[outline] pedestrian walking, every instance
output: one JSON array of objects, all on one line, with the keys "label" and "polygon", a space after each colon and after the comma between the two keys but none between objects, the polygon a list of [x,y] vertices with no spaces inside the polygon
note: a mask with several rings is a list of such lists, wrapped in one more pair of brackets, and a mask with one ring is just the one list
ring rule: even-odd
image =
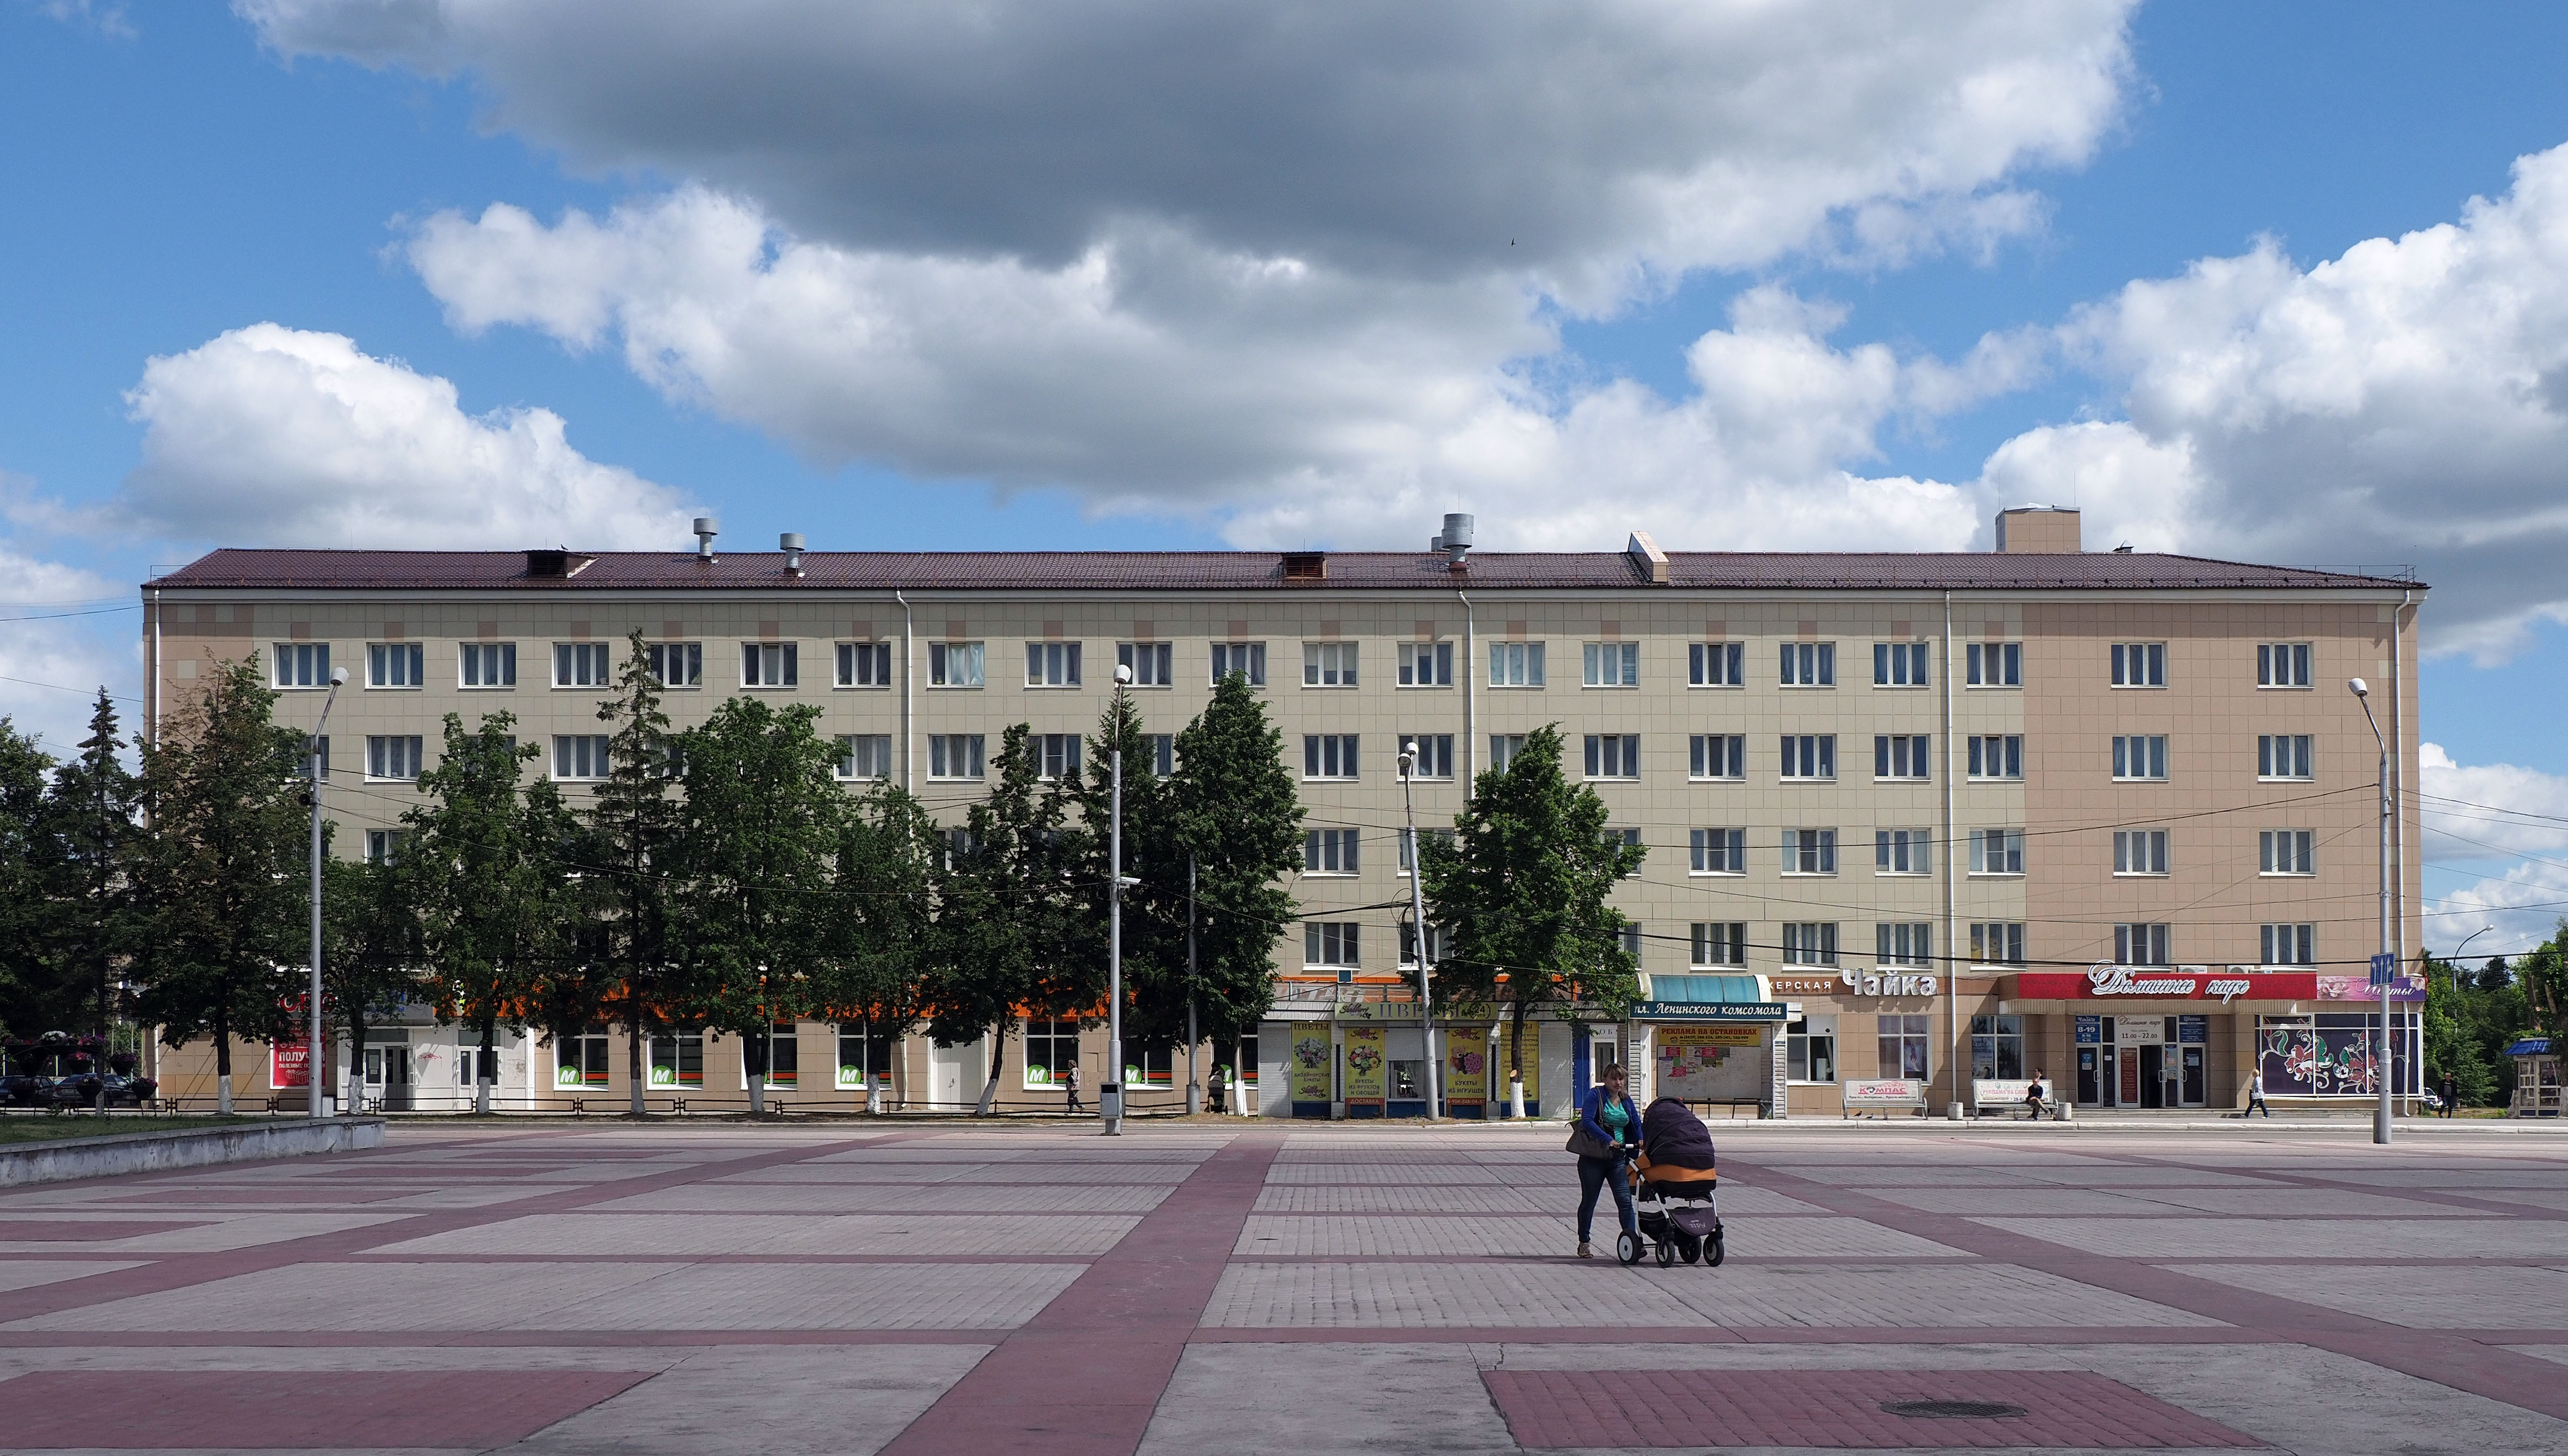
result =
[{"label": "pedestrian walking", "polygon": [[1083,1085],[1082,1074],[1079,1066],[1074,1062],[1069,1069],[1065,1080],[1068,1102],[1068,1111],[1074,1115],[1083,1111],[1081,1095]]},{"label": "pedestrian walking", "polygon": [[1211,1109],[1215,1114],[1226,1114],[1228,1110],[1227,1101],[1228,1082],[1227,1067],[1217,1063],[1211,1070],[1211,1083],[1210,1087]]},{"label": "pedestrian walking", "polygon": [[2447,1071],[2442,1081],[2441,1089],[2442,1115],[2448,1118],[2453,1115],[2457,1100],[2456,1077]]},{"label": "pedestrian walking", "polygon": [[1622,1232],[1639,1239],[1636,1211],[1623,1167],[1641,1142],[1641,1112],[1628,1095],[1625,1071],[1618,1065],[1605,1069],[1601,1084],[1587,1092],[1569,1142],[1569,1150],[1577,1154],[1581,1193],[1577,1219],[1577,1258],[1593,1258],[1592,1222],[1600,1191],[1610,1183]]},{"label": "pedestrian walking", "polygon": [[2246,1110],[2242,1111],[2242,1119],[2260,1110],[2270,1120],[2272,1113],[2266,1101],[2262,1079],[2261,1064],[2250,1071],[2246,1084],[2247,1100]]}]

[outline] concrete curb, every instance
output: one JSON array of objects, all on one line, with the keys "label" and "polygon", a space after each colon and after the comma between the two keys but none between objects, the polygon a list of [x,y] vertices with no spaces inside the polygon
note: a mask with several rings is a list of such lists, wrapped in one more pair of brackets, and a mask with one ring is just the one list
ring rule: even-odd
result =
[{"label": "concrete curb", "polygon": [[5,1187],[378,1147],[384,1140],[384,1120],[376,1117],[342,1117],[319,1120],[295,1118],[215,1128],[115,1134],[0,1147],[0,1187]]}]

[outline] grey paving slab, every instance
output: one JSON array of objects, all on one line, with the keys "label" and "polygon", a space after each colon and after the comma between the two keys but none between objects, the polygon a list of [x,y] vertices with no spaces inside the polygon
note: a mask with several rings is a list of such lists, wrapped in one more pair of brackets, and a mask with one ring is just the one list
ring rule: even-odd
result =
[{"label": "grey paving slab", "polygon": [[1641,1272],[1598,1262],[1577,1265],[1314,1264],[1235,1264],[1223,1273],[1201,1321],[1212,1327],[1411,1327],[1488,1326],[1605,1327],[1635,1325],[1703,1325],[1712,1322]]},{"label": "grey paving slab", "polygon": [[1920,1263],[1866,1267],[1858,1264],[1822,1267],[1725,1266],[1719,1270],[1676,1269],[1664,1272],[1669,1292],[1716,1323],[1733,1326],[1883,1327],[1902,1328],[1971,1327],[2016,1330],[2050,1327],[2212,1327],[2219,1321],[2034,1270],[2004,1264]]},{"label": "grey paving slab", "polygon": [[1192,1164],[1156,1164],[1152,1163],[1095,1164],[1046,1163],[1042,1164],[997,1164],[958,1173],[951,1181],[959,1185],[1005,1187],[1034,1195],[1047,1188],[1067,1185],[1122,1186],[1150,1184],[1171,1185],[1182,1182],[1196,1170]]},{"label": "grey paving slab", "polygon": [[1006,1329],[1024,1322],[1081,1274],[1079,1265],[710,1265],[685,1267],[576,1302],[524,1314],[508,1327],[524,1329],[657,1330]]},{"label": "grey paving slab", "polygon": [[[1247,1220],[1233,1253],[1242,1257],[1341,1258],[1358,1257],[1565,1257],[1575,1249],[1574,1219],[1563,1212],[1542,1217],[1333,1216],[1256,1216]],[[1967,1257],[1960,1251],[1858,1219],[1824,1218],[1764,1218],[1732,1225],[1726,1240],[1731,1253],[1740,1257]],[[1604,1208],[1597,1228],[1610,1241],[1613,1225],[1610,1208]]]},{"label": "grey paving slab", "polygon": [[1913,1188],[1873,1187],[1860,1190],[1869,1196],[1916,1210],[1935,1213],[2087,1216],[2151,1216],[2169,1213],[2172,1206],[2138,1194],[2046,1186],[1996,1188],[1964,1187]]},{"label": "grey paving slab", "polygon": [[70,1260],[0,1260],[0,1292],[27,1289],[136,1267],[144,1261]]},{"label": "grey paving slab", "polygon": [[996,1165],[985,1161],[969,1163],[921,1163],[858,1165],[803,1162],[724,1174],[706,1180],[704,1185],[790,1183],[894,1184],[932,1184],[953,1182],[965,1174],[987,1170]]},{"label": "grey paving slab", "polygon": [[1993,1228],[2113,1257],[2137,1259],[2220,1257],[2344,1258],[2377,1257],[2385,1251],[2409,1251],[2444,1258],[2556,1258],[2568,1245],[2558,1226],[2545,1220],[2439,1219],[2431,1221],[2267,1219],[2240,1218],[2065,1219],[1978,1218],[1974,1221]]},{"label": "grey paving slab", "polygon": [[189,1228],[143,1234],[114,1240],[84,1241],[75,1246],[56,1243],[0,1242],[0,1253],[61,1251],[149,1255],[164,1255],[220,1252],[302,1239],[345,1230],[399,1222],[405,1215],[394,1213],[316,1213],[305,1211],[239,1215],[227,1209],[220,1220]]},{"label": "grey paving slab", "polygon": [[[2568,1272],[2544,1266],[2401,1268],[2336,1265],[2227,1265],[2170,1267],[2217,1284],[2254,1289],[2285,1299],[2417,1328],[2568,1328]],[[2568,1246],[2553,1256],[2568,1264]]]},{"label": "grey paving slab", "polygon": [[1269,1184],[1296,1185],[1350,1184],[1371,1186],[1387,1182],[1461,1186],[1472,1185],[1513,1186],[1525,1181],[1524,1173],[1509,1167],[1459,1164],[1395,1175],[1392,1167],[1308,1162],[1293,1164],[1278,1164],[1269,1170]]},{"label": "grey paving slab", "polygon": [[2502,1189],[2468,1186],[2435,1187],[2429,1191],[2465,1195],[2469,1197],[2556,1211],[2568,1211],[2568,1189]]},{"label": "grey paving slab", "polygon": [[529,1310],[575,1302],[604,1291],[654,1279],[680,1267],[667,1264],[379,1264],[311,1263],[236,1276],[170,1291],[122,1299],[10,1323],[6,1328],[58,1330],[249,1331],[492,1330],[512,1327]]},{"label": "grey paving slab", "polygon": [[681,1452],[702,1456],[731,1452],[823,1452],[871,1456],[915,1419],[987,1351],[982,1345],[877,1346],[854,1349],[714,1349],[691,1354],[648,1380],[508,1448],[525,1456],[624,1456],[636,1452]]},{"label": "grey paving slab", "polygon": [[997,1190],[971,1185],[791,1184],[727,1182],[685,1185],[596,1204],[596,1211],[722,1214],[768,1212],[851,1213],[880,1211],[986,1213],[1021,1210],[1048,1213],[1144,1213],[1164,1200],[1173,1185],[1156,1183],[1136,1186],[1055,1186],[1023,1190]]},{"label": "grey paving slab", "polygon": [[624,1256],[843,1254],[848,1255],[1007,1254],[1030,1255],[1096,1255],[1112,1247],[1136,1221],[1129,1216],[1068,1215],[1032,1219],[922,1212],[917,1213],[807,1216],[740,1214],[719,1215],[582,1213],[537,1215],[387,1245],[377,1252],[388,1254],[620,1255]]},{"label": "grey paving slab", "polygon": [[2474,1167],[2444,1168],[2404,1168],[2393,1167],[2362,1172],[2362,1180],[2382,1186],[2411,1187],[2453,1192],[2468,1192],[2484,1189],[2516,1189],[2568,1191],[2568,1168],[2550,1169]]},{"label": "grey paving slab", "polygon": [[1186,1350],[1139,1447],[1139,1456],[1202,1456],[1206,1453],[1250,1450],[1324,1456],[1334,1453],[1514,1453],[1519,1450],[1483,1386],[1472,1347],[1439,1344],[1366,1343],[1316,1346],[1192,1345]]}]

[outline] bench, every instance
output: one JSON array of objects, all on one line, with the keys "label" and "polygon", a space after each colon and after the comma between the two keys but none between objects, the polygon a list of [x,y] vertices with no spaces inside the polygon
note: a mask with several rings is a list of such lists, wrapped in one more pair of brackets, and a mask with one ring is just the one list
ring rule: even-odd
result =
[{"label": "bench", "polygon": [[1769,1105],[1766,1099],[1753,1097],[1739,1098],[1691,1100],[1684,1104],[1708,1114],[1715,1106],[1727,1109],[1731,1120],[1738,1120],[1739,1108],[1753,1108],[1758,1119],[1766,1119],[1771,1116]]},{"label": "bench", "polygon": [[1847,1081],[1841,1084],[1843,1116],[1851,1118],[1860,1111],[1877,1109],[1886,1114],[1890,1108],[1910,1109],[1914,1115],[1923,1116],[1926,1108],[1925,1082],[1918,1079],[1872,1079]]},{"label": "bench", "polygon": [[1985,1117],[1994,1113],[2009,1115],[2026,1110],[2026,1096],[2033,1085],[2032,1079],[2014,1078],[1974,1078],[1971,1083],[1972,1116]]}]

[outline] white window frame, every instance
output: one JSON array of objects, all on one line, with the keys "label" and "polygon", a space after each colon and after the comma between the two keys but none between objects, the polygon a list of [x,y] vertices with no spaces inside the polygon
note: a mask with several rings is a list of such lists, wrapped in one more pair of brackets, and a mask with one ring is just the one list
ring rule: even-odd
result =
[{"label": "white window frame", "polygon": [[[1396,833],[1395,837],[1399,852],[1398,877],[1405,877],[1413,873],[1414,867],[1410,831],[1404,827]],[[1455,831],[1451,829],[1427,828],[1416,831],[1422,839],[1441,842],[1449,847],[1454,841]]]},{"label": "white window frame", "polygon": [[2314,644],[2309,642],[2279,642],[2257,644],[2258,688],[2269,690],[2296,691],[2310,690],[2313,686]]},{"label": "white window frame", "polygon": [[516,644],[512,642],[476,642],[459,644],[458,663],[458,691],[476,692],[512,690],[516,685]]},{"label": "white window frame", "polygon": [[1545,687],[1546,668],[1545,643],[1541,641],[1501,642],[1489,643],[1487,686],[1492,689],[1539,691]]},{"label": "white window frame", "polygon": [[1745,734],[1695,734],[1690,736],[1689,775],[1693,781],[1745,781]]},{"label": "white window frame", "polygon": [[1931,782],[1932,737],[1929,733],[1875,735],[1875,781],[1892,782]]},{"label": "white window frame", "polygon": [[1356,781],[1360,776],[1360,733],[1305,733],[1304,738],[1304,781]]},{"label": "white window frame", "polygon": [[2114,689],[2136,690],[2156,690],[2166,688],[2166,642],[2113,643],[2108,647],[2110,684]]},{"label": "white window frame", "polygon": [[1837,873],[1837,831],[1833,828],[1809,828],[1794,827],[1782,829],[1782,874],[1791,877],[1832,876]]},{"label": "white window frame", "polygon": [[1153,773],[1160,778],[1167,778],[1173,773],[1176,755],[1174,747],[1176,735],[1169,733],[1144,734],[1151,757]]},{"label": "white window frame", "polygon": [[1969,857],[1969,874],[1978,877],[2021,877],[2024,873],[2024,853],[2025,831],[2020,828],[1976,828],[1968,831]]},{"label": "white window frame", "polygon": [[1836,778],[1835,734],[1781,734],[1778,776],[1784,780],[1831,782]]},{"label": "white window frame", "polygon": [[557,781],[572,782],[600,782],[612,775],[611,734],[555,734],[552,739],[550,759],[551,777]]},{"label": "white window frame", "polygon": [[[614,685],[615,676],[611,644],[598,642],[557,642],[552,645],[551,687],[556,690],[587,691]],[[593,671],[593,680],[581,681],[583,674]]]},{"label": "white window frame", "polygon": [[1749,964],[1747,922],[1695,922],[1689,926],[1689,967],[1697,969],[1744,968]]},{"label": "white window frame", "polygon": [[929,734],[929,779],[934,780],[959,781],[979,781],[986,778],[985,734]]},{"label": "white window frame", "polygon": [[2169,832],[2164,829],[2142,829],[2113,830],[2113,875],[2127,877],[2166,877],[2169,873]]},{"label": "white window frame", "polygon": [[947,641],[928,644],[929,666],[928,687],[933,690],[979,690],[986,687],[986,641]]},{"label": "white window frame", "polygon": [[1361,969],[1361,923],[1349,921],[1305,921],[1305,968],[1316,970]]},{"label": "white window frame", "polygon": [[368,829],[365,838],[365,862],[378,866],[397,862],[406,831],[398,829]]},{"label": "white window frame", "polygon": [[1026,642],[1026,676],[1024,686],[1029,690],[1075,690],[1084,686],[1084,642],[1065,640],[1044,640]]},{"label": "white window frame", "polygon": [[2171,953],[2169,927],[2166,923],[2118,923],[2114,928],[2113,965],[2164,966],[2173,964]]},{"label": "white window frame", "polygon": [[2260,831],[2260,875],[2304,878],[2316,875],[2314,855],[2316,831],[2296,829],[2271,829]]},{"label": "white window frame", "polygon": [[799,643],[791,641],[741,643],[741,686],[745,689],[788,690],[799,688]]},{"label": "white window frame", "polygon": [[1972,922],[1969,928],[1971,963],[1975,965],[2020,966],[2027,964],[2025,956],[2025,924],[2020,922]]},{"label": "white window frame", "polygon": [[646,642],[645,652],[648,669],[664,691],[701,691],[703,679],[703,645],[701,640]]},{"label": "white window frame", "polygon": [[1838,966],[1840,952],[1837,922],[1784,922],[1782,926],[1782,964],[1786,966]]},{"label": "white window frame", "polygon": [[1359,661],[1359,643],[1350,641],[1306,641],[1303,645],[1303,687],[1307,689],[1354,689],[1360,686]]},{"label": "white window frame", "polygon": [[1332,877],[1353,878],[1361,875],[1360,831],[1354,828],[1332,827],[1315,827],[1305,829],[1302,874],[1307,877]]},{"label": "white window frame", "polygon": [[1895,643],[1883,642],[1873,644],[1873,687],[1905,690],[1924,689],[1931,686],[1929,670],[1929,643],[1921,641]]},{"label": "white window frame", "polygon": [[1742,642],[1710,641],[1689,644],[1689,687],[1705,689],[1738,689],[1744,687],[1746,644]]},{"label": "white window frame", "polygon": [[1453,644],[1448,641],[1403,643],[1399,645],[1397,663],[1397,686],[1401,688],[1450,688],[1454,686]]},{"label": "white window frame", "polygon": [[1235,673],[1245,676],[1250,687],[1262,689],[1267,686],[1266,666],[1267,644],[1262,641],[1223,641],[1210,644],[1210,683],[1216,686],[1225,677]]},{"label": "white window frame", "polygon": [[424,688],[424,643],[368,643],[366,689],[373,691],[418,691]]},{"label": "white window frame", "polygon": [[1779,687],[1795,689],[1829,689],[1835,686],[1835,644],[1831,642],[1797,642],[1780,644]]},{"label": "white window frame", "polygon": [[2258,778],[2262,781],[2313,781],[2315,777],[2315,734],[2258,734]]},{"label": "white window frame", "polygon": [[1876,922],[1876,962],[1882,965],[1932,969],[1938,962],[1932,942],[1932,924],[1928,922],[1901,921],[1897,922]]},{"label": "white window frame", "polygon": [[1163,689],[1173,688],[1173,645],[1167,642],[1149,641],[1121,642],[1117,645],[1118,665],[1130,670],[1132,688]]},{"label": "white window frame", "polygon": [[372,734],[367,737],[366,780],[378,782],[414,782],[419,777],[423,759],[424,737],[418,734]]},{"label": "white window frame", "polygon": [[2165,734],[2119,734],[2112,737],[2111,762],[2113,780],[2121,782],[2167,782],[2167,739]]},{"label": "white window frame", "polygon": [[[1787,1023],[1785,1032],[1787,1081],[1794,1084],[1813,1085],[1833,1085],[1838,1081],[1836,1043],[1836,1014],[1795,1015]],[[1823,1064],[1827,1074],[1821,1077],[1814,1072]]]},{"label": "white window frame", "polygon": [[843,781],[881,781],[889,778],[891,765],[891,739],[889,734],[837,734],[839,756],[834,766],[835,777]]},{"label": "white window frame", "polygon": [[2268,923],[2260,925],[2260,947],[2259,964],[2263,966],[2302,966],[2315,964],[2315,925],[2311,923]]},{"label": "white window frame", "polygon": [[1582,686],[1591,689],[1637,689],[1639,685],[1639,642],[1590,642],[1582,645]]},{"label": "white window frame", "polygon": [[1492,770],[1503,772],[1522,749],[1527,738],[1526,734],[1492,733],[1489,738],[1490,766]]},{"label": "white window frame", "polygon": [[1044,732],[1027,734],[1027,750],[1039,780],[1047,782],[1077,782],[1082,770],[1083,740],[1081,733]]},{"label": "white window frame", "polygon": [[1740,825],[1690,829],[1690,875],[1726,877],[1737,877],[1746,874],[1746,829]]},{"label": "white window frame", "polygon": [[2023,780],[2023,734],[1973,734],[1969,738],[1967,777],[1977,781],[2019,782]]},{"label": "white window frame", "polygon": [[330,644],[326,642],[287,642],[272,644],[272,686],[281,691],[326,691],[331,687]]},{"label": "white window frame", "polygon": [[850,641],[835,643],[833,685],[836,689],[870,691],[888,690],[893,684],[892,644],[886,641]]},{"label": "white window frame", "polygon": [[1935,868],[1932,831],[1922,828],[1886,828],[1875,830],[1875,875],[1890,877],[1910,877],[1931,875]]},{"label": "white window frame", "polygon": [[1966,644],[1965,687],[1973,689],[2020,689],[2022,685],[2021,659],[2023,646],[2020,642],[1999,641]]},{"label": "white window frame", "polygon": [[1584,777],[1591,781],[1630,782],[1640,778],[1641,738],[1640,734],[1584,734]]},{"label": "white window frame", "polygon": [[1437,734],[1403,733],[1398,735],[1399,749],[1404,752],[1415,750],[1413,778],[1420,781],[1453,779],[1453,734]]}]

